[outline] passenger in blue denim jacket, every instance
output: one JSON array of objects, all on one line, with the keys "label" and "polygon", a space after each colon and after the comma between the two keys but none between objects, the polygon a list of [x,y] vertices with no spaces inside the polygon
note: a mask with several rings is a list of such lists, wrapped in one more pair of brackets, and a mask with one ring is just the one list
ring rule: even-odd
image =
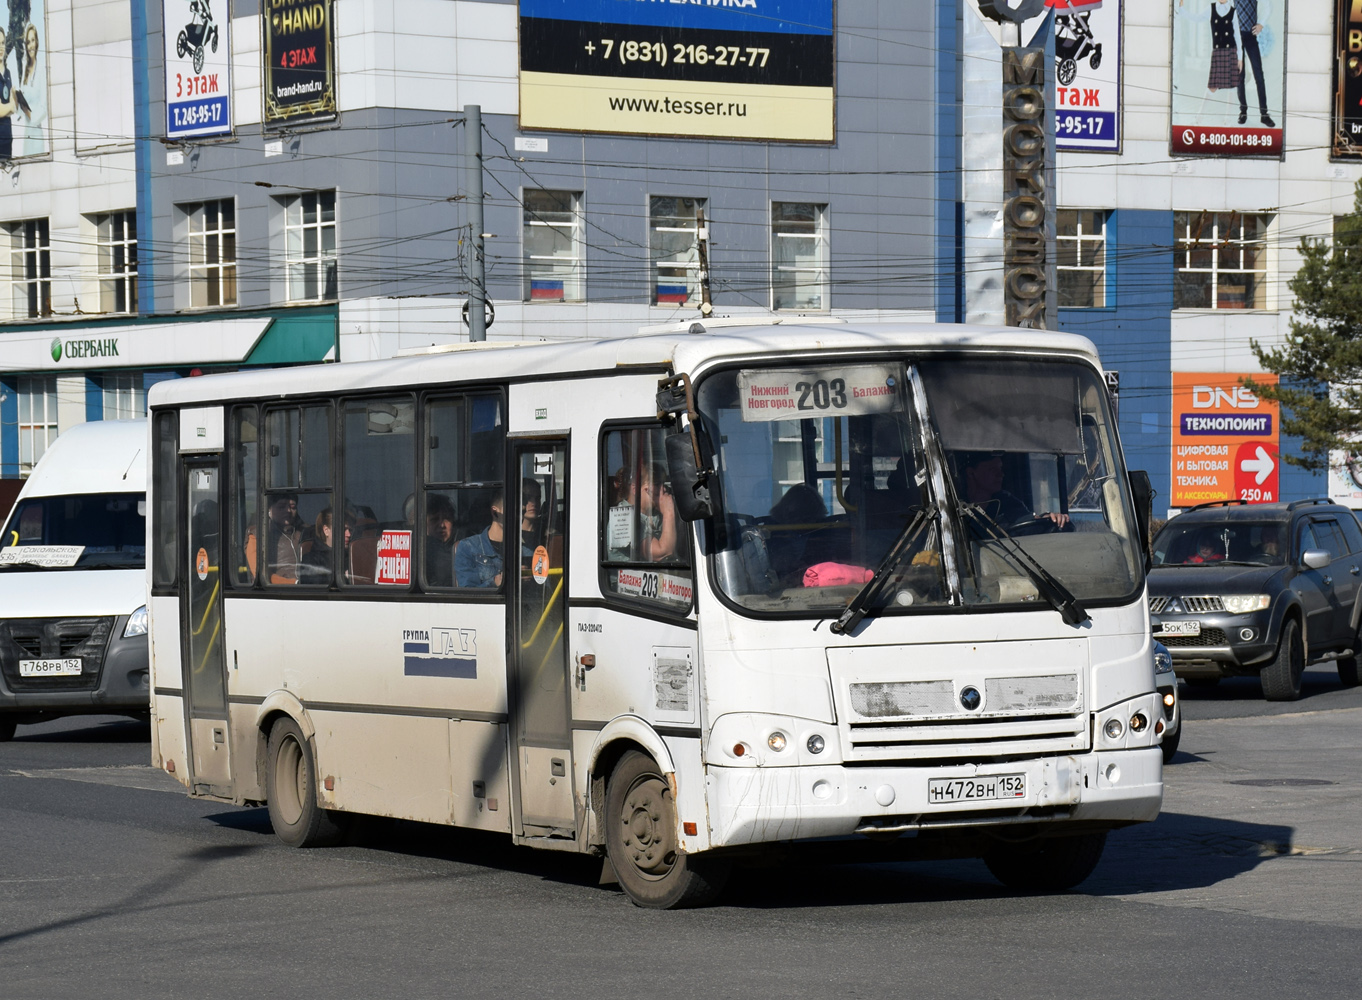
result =
[{"label": "passenger in blue denim jacket", "polygon": [[463,588],[495,588],[501,585],[503,576],[504,494],[499,491],[494,497],[491,504],[492,523],[480,533],[464,539],[458,543],[455,552],[455,574],[457,586]]}]

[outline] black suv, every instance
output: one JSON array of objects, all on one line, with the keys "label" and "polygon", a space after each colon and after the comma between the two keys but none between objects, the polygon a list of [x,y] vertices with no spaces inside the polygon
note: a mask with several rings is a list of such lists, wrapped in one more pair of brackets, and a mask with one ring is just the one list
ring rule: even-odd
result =
[{"label": "black suv", "polygon": [[1264,695],[1270,700],[1298,699],[1305,664],[1333,659],[1345,687],[1358,684],[1359,614],[1362,609],[1362,531],[1350,510],[1324,499],[1292,502],[1254,505],[1236,501],[1200,505],[1169,521],[1154,539],[1152,568],[1148,580],[1154,634],[1172,654],[1178,676],[1193,684],[1214,682],[1229,675],[1260,675]]}]

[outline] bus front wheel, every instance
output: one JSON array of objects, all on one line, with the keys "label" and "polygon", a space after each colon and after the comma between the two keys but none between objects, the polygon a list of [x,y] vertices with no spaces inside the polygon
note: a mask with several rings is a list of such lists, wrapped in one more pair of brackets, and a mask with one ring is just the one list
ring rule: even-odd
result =
[{"label": "bus front wheel", "polygon": [[1052,892],[1073,888],[1089,877],[1100,860],[1107,836],[1106,831],[1069,836],[1049,838],[1020,844],[1001,844],[985,855],[984,860],[991,873],[1007,887],[1023,891]]},{"label": "bus front wheel", "polygon": [[337,843],[344,832],[341,814],[323,809],[317,802],[316,768],[306,739],[297,723],[289,718],[280,718],[270,730],[267,753],[266,790],[270,820],[276,835],[289,846],[302,847],[328,846]]},{"label": "bus front wheel", "polygon": [[730,869],[728,860],[681,853],[677,838],[677,818],[671,788],[657,764],[645,754],[630,750],[617,763],[608,782],[605,819],[607,853],[621,888],[634,904],[646,908],[668,909],[701,906],[713,900],[722,889]]}]

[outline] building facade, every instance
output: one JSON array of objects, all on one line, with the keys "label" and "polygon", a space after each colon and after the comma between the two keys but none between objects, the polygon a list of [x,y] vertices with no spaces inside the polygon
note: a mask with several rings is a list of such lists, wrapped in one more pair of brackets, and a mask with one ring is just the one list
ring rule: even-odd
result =
[{"label": "building facade", "polygon": [[[58,432],[81,421],[137,414],[154,380],[243,367],[368,359],[464,339],[473,257],[466,107],[480,107],[486,279],[495,340],[628,335],[648,325],[698,317],[706,299],[716,314],[958,320],[969,313],[965,235],[973,151],[989,108],[971,105],[969,33],[978,15],[967,0],[579,0],[1,0],[10,10],[5,67],[27,90],[27,109],[10,113],[14,141],[0,185],[7,291],[0,309],[0,478],[22,477]],[[1105,2],[1043,25],[1036,42],[1050,48],[1049,95],[1059,128],[1114,128],[1110,142],[1059,141],[1055,192],[1060,328],[1091,337],[1120,381],[1120,427],[1131,465],[1148,469],[1168,506],[1182,506],[1203,470],[1177,466],[1184,440],[1174,385],[1230,389],[1258,367],[1249,343],[1278,344],[1288,328],[1300,237],[1328,238],[1362,170],[1336,140],[1335,4],[1257,0],[1258,32],[1214,20],[1212,4]],[[1286,500],[1329,492],[1330,482],[1283,465],[1274,451],[1275,491]],[[1210,88],[1227,37],[1244,63],[1248,123],[1240,123],[1235,79]]]}]

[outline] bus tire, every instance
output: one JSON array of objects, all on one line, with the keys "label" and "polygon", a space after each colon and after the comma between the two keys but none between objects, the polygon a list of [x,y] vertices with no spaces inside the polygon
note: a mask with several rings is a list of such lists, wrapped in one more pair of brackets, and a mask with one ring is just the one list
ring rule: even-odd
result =
[{"label": "bus tire", "polygon": [[614,767],[607,786],[605,819],[607,853],[622,890],[635,905],[646,908],[669,909],[702,906],[712,901],[723,888],[731,868],[728,860],[682,853],[677,842],[677,819],[671,788],[657,764],[648,755],[632,750],[625,753]]},{"label": "bus tire", "polygon": [[1021,891],[1054,892],[1073,888],[1090,876],[1101,858],[1107,835],[1105,831],[1050,838],[1021,844],[1000,844],[984,856],[985,863],[993,875],[1007,887]]},{"label": "bus tire", "polygon": [[0,716],[0,742],[7,742],[13,739],[16,731],[17,725],[13,720]]},{"label": "bus tire", "polygon": [[1260,673],[1261,685],[1265,699],[1271,701],[1294,701],[1300,697],[1302,676],[1305,664],[1305,654],[1300,635],[1300,625],[1294,617],[1287,617],[1282,625],[1277,651],[1274,658]]},{"label": "bus tire", "polygon": [[266,779],[267,806],[272,826],[279,839],[289,846],[300,848],[335,845],[344,833],[343,814],[323,809],[317,802],[316,767],[306,739],[297,723],[291,718],[284,717],[278,720],[270,730],[267,752]]}]

